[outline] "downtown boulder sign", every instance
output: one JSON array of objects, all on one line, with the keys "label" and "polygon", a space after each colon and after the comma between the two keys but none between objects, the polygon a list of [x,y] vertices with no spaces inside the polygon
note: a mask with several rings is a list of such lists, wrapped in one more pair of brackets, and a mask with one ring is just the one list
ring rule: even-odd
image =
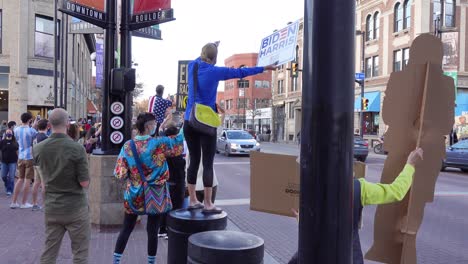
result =
[{"label": "downtown boulder sign", "polygon": [[171,6],[171,0],[134,0],[133,15],[132,13],[131,22],[129,26],[132,31],[153,26],[159,24],[175,20],[174,16],[174,12]]},{"label": "downtown boulder sign", "polygon": [[81,19],[81,20],[100,27],[105,29],[106,21],[105,4],[105,0],[63,0],[63,5],[60,11],[74,17]]}]

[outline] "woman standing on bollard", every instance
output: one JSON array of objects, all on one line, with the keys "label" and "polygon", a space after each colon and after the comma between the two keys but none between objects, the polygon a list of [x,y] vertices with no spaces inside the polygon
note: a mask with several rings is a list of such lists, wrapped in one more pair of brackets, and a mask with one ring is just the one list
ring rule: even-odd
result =
[{"label": "woman standing on bollard", "polygon": [[[217,111],[216,106],[216,99],[217,89],[219,81],[237,78],[241,78],[262,73],[267,70],[275,70],[276,66],[272,65],[264,67],[259,67],[231,68],[214,66],[217,60],[218,46],[219,42],[206,44],[202,49],[201,56],[188,64],[188,80],[189,82],[188,101],[185,115],[184,132],[190,154],[190,165],[187,173],[188,189],[190,198],[188,210],[197,209],[203,209],[203,213],[222,213],[221,209],[216,207],[212,201],[213,171],[213,165],[216,147],[217,136],[204,132],[191,125],[194,116],[191,117],[192,107],[199,105],[206,110],[209,106],[212,111]],[[203,163],[204,203],[204,205],[197,200],[196,191],[197,174],[201,159]]]},{"label": "woman standing on bollard", "polygon": [[156,121],[154,115],[150,113],[141,113],[137,119],[136,126],[138,133],[133,140],[127,141],[124,145],[119,155],[114,173],[116,178],[126,180],[126,189],[124,193],[124,203],[125,213],[123,227],[118,237],[115,248],[113,264],[119,264],[130,235],[137,221],[137,217],[144,214],[148,215],[147,227],[148,241],[148,264],[155,264],[158,242],[158,231],[161,215],[169,211],[172,207],[167,182],[169,178],[169,173],[166,158],[181,155],[183,148],[183,136],[181,132],[175,138],[164,137],[156,138],[150,137],[155,133],[156,127]]}]

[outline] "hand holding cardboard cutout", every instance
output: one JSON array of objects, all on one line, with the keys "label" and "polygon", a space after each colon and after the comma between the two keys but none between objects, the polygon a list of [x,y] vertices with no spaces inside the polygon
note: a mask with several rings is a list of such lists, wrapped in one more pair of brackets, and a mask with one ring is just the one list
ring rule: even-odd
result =
[{"label": "hand holding cardboard cutout", "polygon": [[366,255],[367,259],[393,264],[416,264],[416,235],[423,218],[425,204],[433,201],[435,184],[441,167],[441,163],[445,155],[445,143],[444,136],[448,134],[453,126],[454,106],[455,96],[453,79],[443,75],[441,64],[443,53],[442,44],[439,39],[429,34],[423,34],[416,38],[411,46],[409,63],[403,72],[395,72],[391,74],[385,94],[382,112],[384,121],[389,127],[385,139],[385,149],[388,153],[382,174],[381,183],[391,183],[396,178],[405,166],[408,154],[418,146],[424,150],[424,159],[416,168],[411,190],[402,202],[378,206],[375,217],[374,234],[374,243]]}]

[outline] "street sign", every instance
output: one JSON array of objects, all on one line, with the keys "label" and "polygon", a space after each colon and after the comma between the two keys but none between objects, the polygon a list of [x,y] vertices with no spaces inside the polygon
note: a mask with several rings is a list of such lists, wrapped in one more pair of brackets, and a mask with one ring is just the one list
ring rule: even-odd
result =
[{"label": "street sign", "polygon": [[110,138],[110,139],[112,143],[117,145],[123,142],[124,138],[124,136],[122,132],[118,131],[115,131],[111,133]]},{"label": "street sign", "polygon": [[134,0],[133,14],[131,19],[130,28],[131,30],[135,30],[148,27],[166,22],[175,20],[173,16],[173,10],[171,7],[171,0]]},{"label": "street sign", "polygon": [[176,110],[178,111],[185,111],[187,103],[188,97],[188,63],[191,61],[185,60],[183,61],[179,61],[178,66],[178,84],[177,89]]},{"label": "street sign", "polygon": [[361,81],[365,79],[365,74],[363,73],[355,73],[355,79],[359,81]]},{"label": "street sign", "polygon": [[70,29],[69,33],[74,34],[104,34],[104,30],[101,28],[90,23],[82,21],[81,21],[77,23],[71,23],[70,25]]},{"label": "street sign", "polygon": [[121,117],[117,116],[115,116],[111,119],[110,124],[112,128],[117,130],[122,128],[124,125],[124,121]]},{"label": "street sign", "polygon": [[157,40],[162,40],[161,34],[161,30],[157,27],[159,25],[154,26],[145,28],[143,28],[139,29],[132,32],[134,37],[139,37]]},{"label": "street sign", "polygon": [[60,10],[61,11],[67,14],[100,27],[105,28],[106,24],[106,14],[104,8],[104,0],[63,0],[63,4]]},{"label": "street sign", "polygon": [[270,65],[276,63],[279,65],[287,63],[296,59],[296,49],[299,26],[299,21],[295,21],[297,22],[292,23],[286,27],[262,39],[259,53],[258,58],[257,66],[265,66]]},{"label": "street sign", "polygon": [[120,102],[115,102],[111,104],[111,110],[112,114],[117,115],[119,115],[123,113],[124,111],[124,105]]}]

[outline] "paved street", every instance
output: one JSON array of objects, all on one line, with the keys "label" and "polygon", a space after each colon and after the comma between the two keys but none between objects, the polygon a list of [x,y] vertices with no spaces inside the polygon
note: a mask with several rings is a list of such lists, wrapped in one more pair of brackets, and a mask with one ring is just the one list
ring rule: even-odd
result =
[{"label": "paved street", "polygon": [[[248,157],[226,157],[217,153],[215,161],[215,168],[219,181],[218,202],[229,214],[229,229],[237,229],[258,235],[264,239],[267,260],[264,262],[269,264],[286,263],[297,248],[298,227],[295,219],[258,212],[249,211],[250,183],[250,163]],[[437,184],[435,201],[427,206],[424,222],[418,235],[418,263],[443,264],[468,263],[468,220],[468,175],[454,170],[441,173]],[[9,201],[1,189],[0,202],[0,249],[0,264],[22,264],[37,263],[42,249],[44,235],[43,213],[20,209],[12,210],[8,208]],[[111,263],[113,249],[118,233],[116,229],[103,230],[93,229],[90,254],[92,263]],[[138,225],[130,239],[123,258],[123,263],[146,263],[146,242],[145,217],[143,223]],[[369,248],[372,237],[375,206],[368,206],[363,213],[364,227],[361,231],[361,239],[364,251]],[[385,156],[371,154],[368,159],[368,173],[367,177],[369,181],[378,181],[382,169]],[[262,143],[263,151],[288,154],[298,154],[298,147],[293,145]],[[72,263],[69,239],[66,235],[60,254],[58,263],[63,264]],[[167,242],[159,239],[158,263],[166,263]]]}]

